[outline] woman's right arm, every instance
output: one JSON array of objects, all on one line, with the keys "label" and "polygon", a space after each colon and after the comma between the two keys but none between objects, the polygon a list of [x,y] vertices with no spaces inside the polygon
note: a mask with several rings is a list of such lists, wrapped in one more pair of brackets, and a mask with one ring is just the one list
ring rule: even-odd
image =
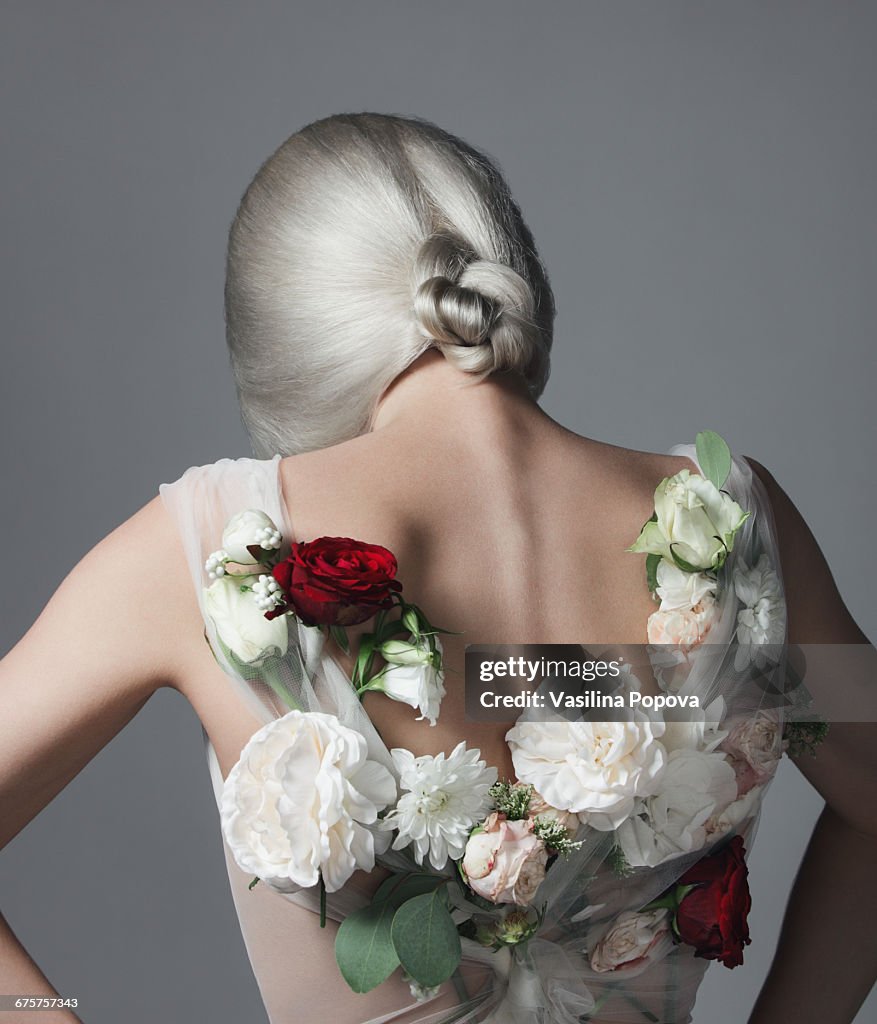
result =
[{"label": "woman's right arm", "polygon": [[[178,687],[204,628],[179,536],[161,498],[157,496],[99,542],[66,576],[29,630],[0,662],[0,849],[13,839],[87,764],[133,718],[160,686]],[[0,916],[0,994],[57,995],[51,984]],[[71,1011],[38,1013],[41,1024],[79,1020]],[[37,1019],[22,1012],[21,1021]]]},{"label": "woman's right arm", "polygon": [[877,978],[877,706],[877,653],[844,604],[825,558],[802,515],[770,473],[753,459],[748,459],[765,485],[774,516],[788,613],[789,643],[802,646],[808,659],[805,683],[819,706],[821,693],[837,706],[856,702],[848,721],[831,721],[827,737],[816,749],[815,757],[806,753],[796,759],[796,765],[825,800],[825,806],[811,838],[792,888],[774,961],[748,1024],[774,1024],[787,1020],[802,1024],[850,1024]]}]

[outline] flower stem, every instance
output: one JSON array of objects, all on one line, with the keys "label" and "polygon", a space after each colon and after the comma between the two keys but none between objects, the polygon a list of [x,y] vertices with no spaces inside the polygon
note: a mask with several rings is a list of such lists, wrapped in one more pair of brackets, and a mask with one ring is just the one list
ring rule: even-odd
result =
[{"label": "flower stem", "polygon": [[274,662],[268,662],[261,667],[260,677],[285,704],[292,710],[303,710],[300,704],[292,695],[286,686],[278,669],[278,664]]},{"label": "flower stem", "polygon": [[320,927],[325,929],[327,916],[326,895],[326,889],[324,880],[322,874],[320,876]]}]

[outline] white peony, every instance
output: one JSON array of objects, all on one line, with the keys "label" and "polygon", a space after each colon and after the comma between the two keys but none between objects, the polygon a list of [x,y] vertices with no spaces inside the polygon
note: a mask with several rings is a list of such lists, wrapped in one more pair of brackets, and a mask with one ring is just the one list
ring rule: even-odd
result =
[{"label": "white peony", "polygon": [[[341,724],[334,715],[294,710],[260,728],[249,740],[224,784],[221,802],[222,831],[238,865],[282,893],[316,885],[321,875],[328,892],[338,891],[357,869],[371,871],[375,865],[376,838],[369,826],[375,826],[379,812],[396,799],[396,785],[391,773],[380,763],[368,759],[366,741],[361,734]],[[387,848],[385,843],[379,843],[377,853]]]},{"label": "white peony", "polygon": [[469,833],[474,826],[481,821],[491,805],[490,788],[497,780],[497,769],[486,765],[480,758],[480,749],[467,750],[465,742],[461,741],[446,758],[445,754],[414,756],[411,751],[396,747],[390,752],[400,776],[401,789],[406,790],[394,809],[383,818],[379,826],[383,830],[399,830],[392,847],[398,850],[413,844],[417,863],[422,864],[427,856],[435,869],[441,870],[449,858],[458,859],[462,857]]},{"label": "white peony", "polygon": [[786,606],[779,578],[767,554],[762,553],[755,565],[750,568],[742,558],[733,573],[735,591],[743,606],[738,612],[736,633],[738,645],[735,655],[735,669],[740,672],[753,660],[759,668],[776,658],[767,657],[763,645],[781,645],[785,639],[786,619]]},{"label": "white peony", "polygon": [[405,703],[421,711],[418,721],[427,719],[432,727],[436,724],[441,702],[446,693],[444,685],[444,672],[441,666],[442,649],[439,639],[435,637],[436,650],[432,653],[425,642],[415,650],[411,649],[406,655],[389,655],[407,657],[407,661],[403,663],[390,663],[367,687],[383,693],[393,700]]},{"label": "white peony", "polygon": [[582,820],[599,830],[614,830],[633,811],[635,799],[651,792],[656,778],[664,767],[667,755],[660,740],[665,724],[642,716],[632,721],[604,722],[535,721],[517,723],[506,735],[518,781],[531,785],[553,808],[576,812]]},{"label": "white peony", "polygon": [[680,568],[695,572],[714,570],[723,564],[734,543],[734,535],[751,513],[742,509],[726,492],[720,490],[708,479],[685,468],[678,473],[661,481],[654,494],[655,513],[657,518],[646,523],[637,539],[627,551],[654,553],[674,564],[681,560]]},{"label": "white peony", "polygon": [[737,788],[734,770],[721,753],[682,747],[672,751],[655,793],[638,802],[635,813],[618,828],[618,841],[628,863],[633,867],[645,866],[653,867],[677,856],[703,848],[709,837],[705,824],[712,816],[720,814],[737,798]]},{"label": "white peony", "polygon": [[241,584],[251,585],[255,577],[239,577],[223,575],[203,590],[205,609],[215,626],[220,639],[241,662],[258,667],[271,655],[284,656],[288,646],[288,623],[285,615],[268,620],[256,604],[250,591],[240,591]]},{"label": "white peony", "polygon": [[255,564],[261,560],[254,557],[247,549],[247,545],[258,545],[267,550],[273,550],[280,547],[282,539],[273,520],[264,512],[258,509],[246,509],[233,515],[228,521],[222,536],[222,546],[231,561],[244,565]]}]

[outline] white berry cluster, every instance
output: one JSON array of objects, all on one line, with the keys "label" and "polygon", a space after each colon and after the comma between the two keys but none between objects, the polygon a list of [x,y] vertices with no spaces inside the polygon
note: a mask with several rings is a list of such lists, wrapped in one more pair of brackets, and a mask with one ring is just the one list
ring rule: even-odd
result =
[{"label": "white berry cluster", "polygon": [[261,529],[256,531],[255,538],[255,542],[262,548],[266,550],[275,550],[279,549],[282,543],[282,535],[277,529],[270,526],[266,526]]},{"label": "white berry cluster", "polygon": [[226,575],[225,563],[229,558],[228,552],[224,549],[218,549],[210,554],[205,562],[205,570],[209,578],[214,580]]},{"label": "white berry cluster", "polygon": [[263,611],[269,611],[283,603],[283,595],[279,583],[271,575],[260,574],[257,581],[252,586],[252,593],[257,607]]}]

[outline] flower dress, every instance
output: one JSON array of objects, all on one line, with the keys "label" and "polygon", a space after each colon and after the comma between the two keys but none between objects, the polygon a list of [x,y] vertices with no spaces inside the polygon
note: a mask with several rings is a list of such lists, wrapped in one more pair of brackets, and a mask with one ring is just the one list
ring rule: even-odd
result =
[{"label": "flower dress", "polygon": [[[375,842],[375,862],[395,872],[435,873],[454,890],[448,909],[458,927],[461,965],[479,965],[491,980],[474,992],[466,992],[455,1010],[432,1011],[429,988],[412,983],[412,1005],[419,1005],[418,1022],[491,1021],[515,1024],[577,1024],[582,1021],[689,1023],[698,987],[712,959],[734,967],[746,942],[745,852],[752,847],[761,804],[783,750],[783,730],[788,709],[785,609],[775,527],[765,489],[747,461],[734,455],[721,491],[747,512],[722,563],[706,579],[687,565],[689,579],[677,579],[669,559],[652,582],[657,608],[649,624],[648,654],[662,693],[699,698],[689,720],[669,722],[649,710],[608,723],[561,721],[523,711],[509,737],[517,774],[554,807],[564,800],[577,842],[563,856],[553,856],[526,908],[488,901],[459,883],[459,865],[413,864],[413,846],[397,850]],[[289,714],[286,692],[304,712],[328,716],[361,737],[360,761],[373,766],[371,783],[400,780],[400,767],[364,711],[347,675],[326,650],[326,633],[290,616],[287,648],[267,675],[228,656],[205,597],[205,566],[231,516],[243,509],[262,509],[284,537],[292,538],[276,455],[270,459],[225,459],[192,468],[159,490],[178,527],[204,619],[206,639],[236,692],[257,720],[267,725]],[[246,903],[252,897],[228,841],[223,841],[236,906],[255,975],[265,998],[271,968],[247,936],[262,926]],[[347,886],[322,893],[323,912],[338,922],[363,909],[369,898]],[[205,730],[206,753],[217,804],[225,822],[235,816],[214,750]],[[320,913],[319,888],[287,882],[270,895]],[[593,781],[595,750],[611,749],[622,770]],[[700,471],[695,444],[679,444],[668,453],[688,457],[694,476]],[[272,1024],[303,1017],[285,1017],[265,1000]],[[411,1007],[367,1022],[390,1021],[412,1011]],[[561,762],[584,773],[563,776]],[[277,945],[289,945],[290,936],[277,934]],[[379,837],[374,821],[363,828]]]}]

